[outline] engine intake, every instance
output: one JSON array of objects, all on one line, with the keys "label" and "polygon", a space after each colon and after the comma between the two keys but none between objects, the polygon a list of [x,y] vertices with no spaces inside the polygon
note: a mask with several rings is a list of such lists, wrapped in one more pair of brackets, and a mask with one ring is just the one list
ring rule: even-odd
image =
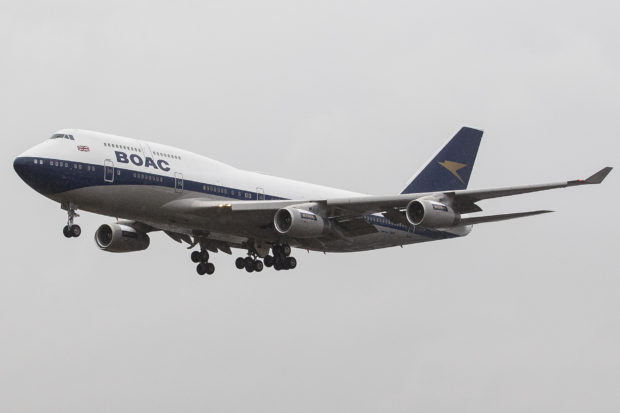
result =
[{"label": "engine intake", "polygon": [[455,226],[460,222],[461,216],[450,207],[442,203],[426,199],[412,200],[407,206],[406,211],[406,217],[411,224],[428,228],[443,228]]},{"label": "engine intake", "polygon": [[274,225],[277,231],[281,234],[296,238],[311,238],[318,237],[327,233],[331,228],[329,221],[318,215],[309,211],[293,207],[285,207],[276,212],[274,218]]},{"label": "engine intake", "polygon": [[150,243],[150,239],[147,234],[132,227],[127,225],[113,223],[111,224],[104,224],[99,227],[95,234],[95,242],[100,249],[110,252],[130,252],[139,251],[147,249]]}]

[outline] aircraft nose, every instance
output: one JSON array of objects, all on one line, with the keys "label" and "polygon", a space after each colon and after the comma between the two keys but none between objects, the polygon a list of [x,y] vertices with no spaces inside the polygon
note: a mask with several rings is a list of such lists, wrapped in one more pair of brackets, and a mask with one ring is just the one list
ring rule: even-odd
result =
[{"label": "aircraft nose", "polygon": [[18,176],[28,184],[31,185],[33,180],[33,171],[34,167],[32,159],[21,156],[14,159],[13,166]]}]

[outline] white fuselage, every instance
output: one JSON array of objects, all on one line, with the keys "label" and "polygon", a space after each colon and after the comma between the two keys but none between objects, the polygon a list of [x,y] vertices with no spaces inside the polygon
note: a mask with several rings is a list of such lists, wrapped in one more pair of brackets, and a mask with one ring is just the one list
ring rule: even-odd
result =
[{"label": "white fuselage", "polygon": [[[363,194],[242,170],[197,154],[166,145],[95,132],[71,129],[57,132],[73,138],[49,139],[23,153],[16,161],[30,165],[22,177],[36,190],[67,207],[73,207],[100,214],[142,222],[159,229],[192,235],[197,231],[208,233],[210,238],[228,242],[235,247],[248,238],[243,229],[229,222],[185,220],[166,210],[165,205],[177,199],[242,200],[273,200],[277,199],[318,200],[332,198],[357,197]],[[299,240],[290,244],[302,248],[326,251],[359,251],[467,235],[470,227],[462,227],[439,231],[434,230],[416,231],[411,227],[393,223],[379,214],[365,217],[379,232],[347,239]]]}]

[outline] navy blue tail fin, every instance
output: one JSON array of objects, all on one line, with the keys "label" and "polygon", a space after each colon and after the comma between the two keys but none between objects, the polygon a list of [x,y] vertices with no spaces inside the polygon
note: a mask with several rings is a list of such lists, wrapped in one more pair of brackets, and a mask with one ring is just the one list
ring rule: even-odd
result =
[{"label": "navy blue tail fin", "polygon": [[483,132],[479,130],[463,126],[458,133],[446,144],[441,149],[408,183],[402,194],[432,192],[466,189],[470,178]]}]

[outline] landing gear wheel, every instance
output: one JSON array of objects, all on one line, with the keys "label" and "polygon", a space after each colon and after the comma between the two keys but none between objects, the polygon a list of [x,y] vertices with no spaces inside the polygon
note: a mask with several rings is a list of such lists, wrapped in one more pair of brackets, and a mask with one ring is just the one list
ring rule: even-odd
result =
[{"label": "landing gear wheel", "polygon": [[267,267],[272,267],[274,263],[274,257],[270,255],[266,255],[264,258],[264,265]]},{"label": "landing gear wheel", "polygon": [[193,251],[191,254],[191,261],[195,263],[197,263],[201,262],[201,253],[198,251]]},{"label": "landing gear wheel", "polygon": [[199,263],[196,268],[197,273],[202,276],[203,275],[206,273],[207,273],[207,264],[203,263]]},{"label": "landing gear wheel", "polygon": [[275,268],[276,266],[282,268],[284,261],[284,259],[279,255],[275,256],[274,259],[273,264]]},{"label": "landing gear wheel", "polygon": [[245,260],[243,257],[239,257],[235,260],[235,264],[237,268],[237,269],[241,269],[245,268]]},{"label": "landing gear wheel", "polygon": [[263,270],[264,266],[262,261],[258,260],[257,260],[253,262],[253,267],[256,272],[260,272]]},{"label": "landing gear wheel", "polygon": [[71,203],[67,204],[63,204],[62,208],[67,210],[67,225],[63,229],[63,235],[68,238],[77,237],[81,236],[81,229],[78,225],[74,225],[74,218],[80,216],[76,212],[77,206]]},{"label": "landing gear wheel", "polygon": [[291,247],[287,244],[286,244],[282,246],[281,250],[283,254],[287,257],[290,255],[291,251]]},{"label": "landing gear wheel", "polygon": [[287,269],[292,269],[296,268],[297,264],[297,262],[295,258],[293,257],[289,257],[286,259],[286,263]]},{"label": "landing gear wheel", "polygon": [[69,231],[72,237],[79,237],[81,234],[81,227],[78,225],[72,225],[69,227]]},{"label": "landing gear wheel", "polygon": [[273,264],[273,268],[277,271],[283,270],[282,269],[282,264],[277,261]]},{"label": "landing gear wheel", "polygon": [[206,267],[205,270],[206,274],[211,275],[215,272],[215,267],[213,263],[206,263],[205,266]]},{"label": "landing gear wheel", "polygon": [[209,256],[209,254],[207,250],[201,250],[200,253],[200,261],[204,262],[204,263],[208,262]]},{"label": "landing gear wheel", "polygon": [[249,263],[246,258],[245,267],[245,268],[248,273],[252,273],[254,270],[254,264],[252,260],[250,259]]}]

